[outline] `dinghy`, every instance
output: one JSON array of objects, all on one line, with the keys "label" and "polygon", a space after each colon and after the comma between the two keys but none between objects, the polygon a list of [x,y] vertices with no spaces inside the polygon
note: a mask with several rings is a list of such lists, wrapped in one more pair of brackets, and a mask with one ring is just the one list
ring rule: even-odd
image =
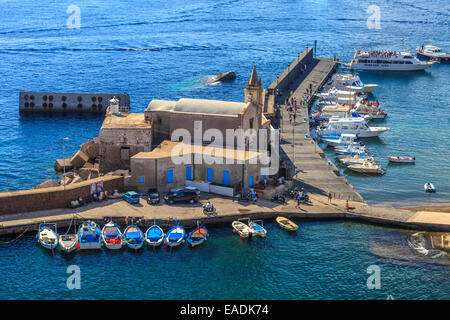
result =
[{"label": "dinghy", "polygon": [[139,227],[135,225],[129,225],[125,230],[123,235],[123,239],[127,246],[131,249],[137,250],[141,248],[143,246],[145,237],[143,233]]},{"label": "dinghy", "polygon": [[259,236],[262,237],[266,237],[267,232],[265,228],[263,226],[263,221],[261,220],[254,220],[256,221],[251,221],[248,226],[254,230],[254,234]]},{"label": "dinghy", "polygon": [[414,163],[415,161],[415,157],[397,156],[387,156],[387,158],[390,162],[401,163]]},{"label": "dinghy", "polygon": [[49,224],[43,223],[39,225],[39,229],[37,237],[39,242],[43,247],[47,249],[52,250],[56,248],[58,244],[58,237],[57,233],[53,229],[53,227],[56,231],[56,224]]},{"label": "dinghy", "polygon": [[145,234],[145,241],[151,246],[155,247],[161,245],[164,240],[164,232],[160,227],[155,224],[150,227],[147,230]]},{"label": "dinghy", "polygon": [[67,253],[73,252],[77,249],[78,239],[78,235],[76,234],[66,234],[64,235],[60,235],[59,238],[59,248],[63,251]]},{"label": "dinghy", "polygon": [[83,250],[86,249],[101,249],[101,234],[99,226],[93,221],[89,221],[83,223],[80,227],[78,232],[78,236],[79,248]]},{"label": "dinghy", "polygon": [[178,246],[182,243],[183,243],[185,235],[186,235],[185,229],[180,225],[175,225],[173,228],[168,231],[165,237],[164,242],[166,246],[173,247]]},{"label": "dinghy", "polygon": [[189,244],[191,244],[192,247],[199,245],[203,243],[207,240],[209,234],[207,229],[203,226],[198,226],[198,224],[197,223],[197,228],[191,232],[190,233],[187,240]]},{"label": "dinghy", "polygon": [[234,229],[234,232],[237,232],[240,236],[242,238],[251,237],[254,231],[250,226],[246,224],[239,220],[231,222]]},{"label": "dinghy", "polygon": [[111,221],[110,220],[103,228],[101,234],[102,241],[106,247],[106,248],[114,250],[121,249],[123,245],[122,234],[119,228],[116,224]]},{"label": "dinghy", "polygon": [[347,166],[350,170],[361,173],[378,174],[384,174],[386,171],[386,169],[379,165],[369,160],[361,164],[352,164]]},{"label": "dinghy", "polygon": [[433,184],[431,183],[428,183],[424,184],[424,186],[425,192],[432,193],[436,192],[436,190]]},{"label": "dinghy", "polygon": [[276,221],[283,229],[290,231],[295,231],[298,229],[298,225],[297,225],[293,222],[287,218],[283,217],[278,217],[277,216]]}]

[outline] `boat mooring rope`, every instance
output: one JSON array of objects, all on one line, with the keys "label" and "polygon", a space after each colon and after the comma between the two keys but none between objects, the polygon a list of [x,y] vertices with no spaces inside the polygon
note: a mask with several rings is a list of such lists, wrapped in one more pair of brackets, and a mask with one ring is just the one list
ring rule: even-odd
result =
[{"label": "boat mooring rope", "polygon": [[6,244],[10,244],[14,242],[24,235],[31,227],[31,225],[29,225],[21,234],[14,239],[9,241],[4,242],[0,242],[0,245]]}]

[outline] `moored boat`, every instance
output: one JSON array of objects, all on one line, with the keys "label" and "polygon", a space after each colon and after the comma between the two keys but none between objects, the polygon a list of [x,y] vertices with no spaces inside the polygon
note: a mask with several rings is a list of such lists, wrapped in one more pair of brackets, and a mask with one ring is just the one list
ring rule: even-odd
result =
[{"label": "moored boat", "polygon": [[136,225],[131,224],[124,231],[123,235],[123,239],[126,244],[130,249],[137,250],[141,248],[143,246],[145,239],[144,235],[140,228]]},{"label": "moored boat", "polygon": [[161,227],[160,227],[154,223],[154,225],[150,226],[147,230],[145,234],[145,240],[149,245],[154,247],[158,246],[162,244],[164,240],[164,232]]},{"label": "moored boat", "polygon": [[419,58],[427,60],[432,60],[437,61],[440,63],[449,64],[450,62],[450,54],[448,54],[442,51],[439,47],[430,44],[421,47],[417,47],[416,49],[416,53]]},{"label": "moored boat", "polygon": [[415,157],[399,156],[387,156],[387,158],[390,162],[403,163],[414,163],[415,161]]},{"label": "moored boat", "polygon": [[276,218],[276,222],[284,229],[290,231],[295,231],[298,229],[298,225],[293,222],[287,218],[281,216]]},{"label": "moored boat", "polygon": [[171,229],[167,232],[165,237],[164,240],[164,244],[170,247],[174,247],[178,246],[184,242],[184,240],[186,233],[185,229],[180,225],[177,224]]},{"label": "moored boat", "polygon": [[374,161],[374,158],[372,157],[367,157],[356,155],[354,156],[348,156],[343,158],[339,158],[340,162],[346,166],[356,164],[362,164],[366,162],[367,161]]},{"label": "moored boat", "polygon": [[338,135],[347,134],[355,134],[357,138],[363,138],[376,137],[389,130],[389,128],[385,127],[369,127],[367,124],[365,119],[359,117],[357,118],[331,118],[325,128],[320,128],[316,130],[318,136]]},{"label": "moored boat", "polygon": [[80,250],[89,249],[101,249],[101,234],[99,226],[95,222],[91,221],[88,221],[83,223],[80,227],[78,231],[78,240]]},{"label": "moored boat", "polygon": [[336,74],[332,76],[331,81],[324,88],[330,88],[335,87],[342,90],[347,90],[356,92],[369,93],[373,92],[378,86],[378,84],[364,84],[358,75],[348,74]]},{"label": "moored boat", "polygon": [[261,220],[253,220],[255,221],[250,221],[249,226],[251,228],[254,230],[254,235],[257,235],[261,237],[266,237],[267,233],[266,229],[263,226],[263,221]]},{"label": "moored boat", "polygon": [[189,233],[187,241],[193,247],[199,245],[203,243],[208,239],[209,233],[206,227],[197,225],[197,228],[193,230],[193,231]]},{"label": "moored boat", "polygon": [[424,188],[425,192],[432,193],[436,192],[436,190],[435,186],[431,183],[430,184],[429,182],[424,184]]},{"label": "moored boat", "polygon": [[103,243],[106,247],[106,248],[114,250],[121,249],[123,245],[122,233],[117,225],[111,221],[106,224],[105,225],[102,230],[101,235]]},{"label": "moored boat", "polygon": [[63,251],[67,253],[69,253],[75,251],[78,247],[78,235],[76,234],[64,234],[66,235],[61,235],[60,234],[58,244],[59,242],[59,248]]},{"label": "moored boat", "polygon": [[387,171],[383,167],[371,161],[367,161],[361,164],[352,164],[347,166],[350,170],[361,173],[378,174],[383,174]]},{"label": "moored boat", "polygon": [[237,220],[232,222],[232,226],[234,230],[234,232],[237,232],[240,236],[241,238],[245,238],[250,237],[253,235],[254,231],[250,226],[240,221],[242,219]]},{"label": "moored boat", "polygon": [[56,248],[58,244],[58,236],[55,230],[56,230],[56,224],[52,223],[43,223],[39,225],[39,230],[37,235],[38,241],[43,247],[47,249],[52,250]]}]

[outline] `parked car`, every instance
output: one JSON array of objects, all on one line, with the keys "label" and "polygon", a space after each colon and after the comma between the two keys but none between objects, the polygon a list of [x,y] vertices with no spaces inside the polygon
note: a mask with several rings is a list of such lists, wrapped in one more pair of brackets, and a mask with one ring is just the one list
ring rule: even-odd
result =
[{"label": "parked car", "polygon": [[184,187],[180,187],[175,190],[175,192],[180,191],[194,191],[200,198],[200,190],[198,188],[189,186],[182,186]]},{"label": "parked car", "polygon": [[157,190],[156,188],[149,188],[147,194],[147,203],[150,204],[159,204],[160,202],[160,194]]},{"label": "parked car", "polygon": [[122,194],[122,199],[126,201],[131,204],[138,204],[139,202],[140,196],[137,192],[133,191],[130,191]]},{"label": "parked car", "polygon": [[192,204],[198,202],[199,198],[198,194],[193,190],[188,190],[184,189],[182,190],[178,190],[174,192],[169,192],[166,196],[165,194],[164,199],[167,203],[172,204],[176,202],[188,202]]}]

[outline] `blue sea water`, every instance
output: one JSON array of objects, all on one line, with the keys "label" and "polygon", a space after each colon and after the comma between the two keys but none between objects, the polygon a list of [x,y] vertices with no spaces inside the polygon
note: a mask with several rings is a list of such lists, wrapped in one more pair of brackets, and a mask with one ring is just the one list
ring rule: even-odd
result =
[{"label": "blue sea water", "polygon": [[[125,92],[130,94],[132,112],[143,112],[152,99],[176,99],[184,97],[239,101],[244,99],[243,89],[254,63],[266,88],[306,46],[318,40],[317,55],[327,57],[339,56],[342,61],[348,61],[357,47],[400,49],[406,46],[412,50],[432,38],[435,44],[450,52],[449,2],[445,0],[431,1],[355,0],[276,1],[232,0],[210,1],[75,1],[10,1],[0,1],[0,191],[31,188],[47,178],[56,178],[53,168],[54,159],[62,157],[62,138],[69,137],[65,155],[76,153],[81,143],[98,135],[102,118],[85,116],[59,116],[21,117],[18,112],[18,90],[82,92]],[[382,265],[385,282],[381,290],[366,290],[367,267],[379,260],[368,249],[374,236],[389,243],[405,245],[405,234],[400,231],[350,223],[306,223],[298,235],[290,237],[270,225],[268,239],[262,242],[243,242],[231,236],[229,227],[213,228],[211,240],[200,250],[183,249],[170,253],[163,250],[135,255],[128,252],[80,254],[71,259],[48,255],[35,247],[34,237],[23,238],[11,247],[0,248],[0,298],[294,298],[385,298],[388,293],[397,298],[449,298],[448,269],[386,263]],[[380,140],[369,141],[368,148],[388,171],[383,177],[348,175],[349,180],[367,201],[374,203],[413,203],[446,201],[450,200],[450,138],[449,65],[436,65],[424,72],[405,74],[360,73],[363,82],[380,84],[375,96],[390,114],[387,120],[378,124],[391,128]],[[66,269],[69,264],[79,264],[83,273],[83,291],[70,291],[65,287]],[[200,85],[205,77],[233,69],[238,77],[235,81],[212,86]],[[392,154],[415,155],[418,161],[412,166],[389,166],[385,157]],[[81,13],[81,29],[68,29],[66,22],[70,15],[66,10],[72,4],[78,5]],[[381,29],[367,29],[368,5],[376,5],[380,7]],[[136,278],[145,290],[135,290],[125,297],[119,291]],[[432,195],[423,193],[423,183],[432,181],[439,191]],[[196,291],[191,289],[212,280],[215,285]],[[98,284],[110,286],[99,291]]]}]

